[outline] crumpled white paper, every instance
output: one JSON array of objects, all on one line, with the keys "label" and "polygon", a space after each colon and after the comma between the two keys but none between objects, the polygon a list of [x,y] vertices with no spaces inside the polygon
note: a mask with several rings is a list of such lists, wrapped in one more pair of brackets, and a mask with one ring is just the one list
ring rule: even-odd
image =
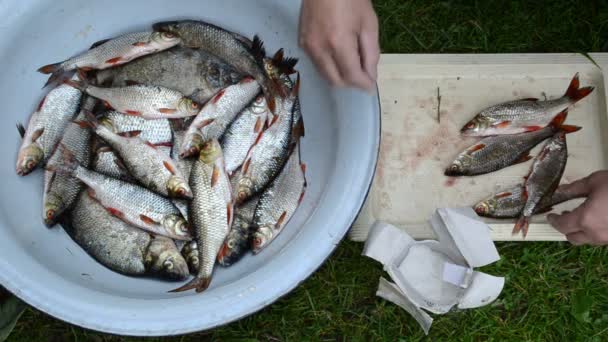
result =
[{"label": "crumpled white paper", "polygon": [[381,277],[377,295],[400,306],[413,316],[428,335],[433,319],[426,311],[438,314],[448,313],[455,305],[460,309],[480,307],[493,302],[500,294],[504,285],[504,278],[492,276],[481,272],[474,271],[474,268],[491,264],[500,258],[489,233],[489,227],[478,219],[472,208],[439,208],[432,216],[429,221],[439,240],[416,241],[402,230],[382,222],[377,222],[372,226],[362,254],[381,262],[394,283]]}]

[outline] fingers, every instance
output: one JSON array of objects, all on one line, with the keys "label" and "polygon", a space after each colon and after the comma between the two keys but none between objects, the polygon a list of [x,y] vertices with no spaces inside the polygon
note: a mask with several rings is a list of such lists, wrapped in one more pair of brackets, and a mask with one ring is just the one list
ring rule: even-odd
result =
[{"label": "fingers", "polygon": [[339,87],[344,86],[344,82],[341,77],[337,67],[336,62],[332,56],[332,55],[328,53],[315,48],[316,49],[306,49],[321,73],[333,86],[337,86]]},{"label": "fingers", "polygon": [[362,59],[359,53],[360,49],[359,48],[357,35],[354,34],[334,39],[330,41],[331,47],[334,52],[340,74],[345,83],[369,91],[373,91],[376,82],[365,72],[361,63]]},{"label": "fingers", "polygon": [[580,224],[583,212],[585,209],[585,203],[575,209],[571,212],[565,212],[560,215],[554,214],[549,214],[547,217],[548,222],[558,231],[565,235],[571,234],[582,230]]},{"label": "fingers", "polygon": [[560,186],[560,191],[567,193],[569,197],[573,198],[586,197],[591,192],[592,188],[592,181],[591,183],[592,175],[587,177],[583,178],[569,184],[565,184]]},{"label": "fingers", "polygon": [[592,240],[586,233],[582,232],[579,232],[581,231],[569,234],[566,235],[567,240],[574,245],[592,244]]},{"label": "fingers", "polygon": [[369,23],[365,24],[359,37],[359,44],[362,63],[364,70],[373,80],[377,80],[377,69],[380,56],[379,37],[377,20],[374,16],[374,20]]}]

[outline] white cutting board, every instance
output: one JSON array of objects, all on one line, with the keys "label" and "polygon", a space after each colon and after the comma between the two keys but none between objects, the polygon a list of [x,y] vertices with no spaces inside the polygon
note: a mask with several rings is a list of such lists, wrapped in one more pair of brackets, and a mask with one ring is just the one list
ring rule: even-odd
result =
[{"label": "white cutting board", "polygon": [[[433,232],[426,223],[432,212],[439,207],[470,206],[491,194],[522,182],[533,161],[511,167],[486,175],[462,178],[450,178],[443,175],[444,170],[462,150],[474,143],[476,139],[463,139],[459,134],[460,128],[486,106],[520,98],[537,97],[557,98],[563,95],[575,73],[580,72],[581,86],[595,86],[594,92],[571,108],[567,123],[584,127],[581,131],[568,135],[569,159],[562,183],[572,182],[597,170],[608,168],[608,130],[605,77],[601,70],[581,54],[426,55],[382,55],[379,71],[379,83],[382,111],[382,138],[379,160],[373,185],[367,201],[349,235],[352,240],[365,240],[370,225],[377,220],[385,221],[404,229],[415,238],[434,238]],[[543,240],[564,240],[563,236],[547,225],[545,215],[533,218],[526,241]],[[511,236],[514,220],[487,220],[491,227],[493,240],[522,240],[521,236]],[[608,54],[590,54],[603,69],[608,69]],[[571,209],[582,202],[578,200],[555,206],[554,212]],[[536,155],[539,146],[531,154]]]}]

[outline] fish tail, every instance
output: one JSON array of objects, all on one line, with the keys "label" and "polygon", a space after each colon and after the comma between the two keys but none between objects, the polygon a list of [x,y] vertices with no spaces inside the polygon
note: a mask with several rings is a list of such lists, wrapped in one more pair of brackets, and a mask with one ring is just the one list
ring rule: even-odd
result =
[{"label": "fish tail", "polygon": [[568,125],[564,125],[564,123],[567,117],[568,113],[568,109],[567,108],[555,116],[550,125],[554,130],[558,131],[562,131],[566,133],[572,133],[577,131],[581,129],[583,127],[578,126]]},{"label": "fish tail", "polygon": [[180,287],[173,290],[169,291],[171,293],[175,293],[187,291],[193,289],[198,293],[199,293],[205,290],[209,287],[211,281],[211,277],[206,277],[204,278],[196,278],[192,280],[186,284]]},{"label": "fish tail", "polygon": [[524,238],[526,237],[528,231],[529,225],[529,217],[525,216],[521,216],[517,222],[516,223],[512,232],[512,236],[517,234],[521,231]]},{"label": "fish tail", "polygon": [[73,152],[68,149],[63,143],[59,143],[57,147],[57,151],[55,152],[61,153],[63,158],[53,158],[55,160],[46,165],[46,170],[56,172],[67,174],[71,174],[78,168],[79,164]]},{"label": "fish tail", "polygon": [[62,71],[61,65],[62,63],[61,62],[59,63],[50,64],[40,67],[37,71],[44,74],[54,74],[60,71]]},{"label": "fish tail", "polygon": [[594,89],[594,87],[588,87],[580,88],[579,72],[578,74],[577,72],[571,81],[569,86],[565,94],[565,96],[569,98],[572,102],[577,102],[589,95]]},{"label": "fish tail", "polygon": [[18,131],[22,139],[25,136],[26,130],[23,124],[19,122],[16,125]]}]

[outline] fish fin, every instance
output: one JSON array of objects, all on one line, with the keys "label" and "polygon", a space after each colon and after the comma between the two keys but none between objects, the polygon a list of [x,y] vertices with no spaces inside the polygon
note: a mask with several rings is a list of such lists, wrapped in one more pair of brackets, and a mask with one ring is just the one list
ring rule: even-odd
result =
[{"label": "fish fin", "polygon": [[278,115],[274,115],[269,125],[269,127],[270,127],[278,121],[279,117]]},{"label": "fish fin", "polygon": [[125,80],[124,82],[126,86],[132,86],[139,85],[142,83],[132,80]]},{"label": "fish fin", "polygon": [[301,116],[292,129],[292,140],[297,143],[300,139],[301,137],[305,136],[305,130],[303,120]]},{"label": "fish fin", "polygon": [[561,127],[560,125],[560,130],[566,133],[573,133],[578,131],[583,128],[579,126],[569,125],[562,125]]},{"label": "fish fin", "polygon": [[512,234],[512,235],[516,235],[521,231],[524,238],[526,237],[528,231],[529,225],[529,218],[525,216],[521,216],[516,223],[513,229]]},{"label": "fish fin", "polygon": [[68,79],[64,81],[64,84],[66,84],[74,88],[84,92],[86,88],[85,82]]},{"label": "fish fin", "polygon": [[540,126],[523,126],[524,131],[527,132],[534,132],[542,129],[544,127]]},{"label": "fish fin", "polygon": [[105,62],[106,64],[110,64],[114,65],[120,63],[121,60],[123,60],[123,58],[119,56],[120,57],[116,57],[106,60]]},{"label": "fish fin", "polygon": [[230,249],[228,246],[227,242],[224,242],[221,247],[219,251],[216,259],[220,265],[225,266],[229,266],[224,260],[227,254],[229,253]]},{"label": "fish fin", "polygon": [[249,168],[251,161],[251,160],[252,159],[248,158],[243,165],[242,170],[242,174],[246,174]]},{"label": "fish fin", "polygon": [[102,153],[113,152],[112,148],[108,146],[104,146],[100,147],[100,148],[96,150],[96,153]]},{"label": "fish fin", "polygon": [[18,131],[22,139],[24,137],[26,130],[23,124],[18,122],[16,125]]},{"label": "fish fin", "polygon": [[521,101],[539,101],[539,99],[538,98],[534,98],[530,97],[532,98],[525,98],[518,100]]},{"label": "fish fin", "polygon": [[37,71],[43,74],[54,74],[62,70],[61,66],[62,62],[58,62],[60,63],[55,63],[46,65],[39,68]]},{"label": "fish fin", "polygon": [[108,101],[104,100],[102,100],[102,102],[103,106],[109,109],[112,109],[113,107]]},{"label": "fish fin", "polygon": [[32,134],[32,142],[34,142],[41,137],[44,132],[45,128],[41,128],[37,130]]},{"label": "fish fin", "polygon": [[211,182],[211,187],[214,187],[217,183],[219,181],[220,171],[217,165],[214,165],[212,173]]},{"label": "fish fin", "polygon": [[132,110],[124,110],[125,114],[133,116],[142,116],[142,113],[140,111]]},{"label": "fish fin", "polygon": [[493,125],[493,127],[498,128],[506,128],[510,126],[511,122],[512,121],[503,121],[497,124]]},{"label": "fish fin", "polygon": [[550,124],[550,126],[556,129],[558,129],[562,126],[566,119],[568,115],[568,108],[566,108],[555,116],[552,120]]},{"label": "fish fin", "polygon": [[267,103],[268,108],[271,113],[274,113],[276,109],[276,102],[274,96],[273,96],[270,94],[265,94],[265,99]]},{"label": "fish fin", "polygon": [[159,108],[158,111],[163,114],[173,114],[178,111],[176,110],[178,109],[166,108]]},{"label": "fish fin", "polygon": [[135,42],[137,43],[133,43],[132,45],[137,47],[141,47],[146,46],[149,44],[145,42]]},{"label": "fish fin", "polygon": [[164,161],[163,164],[166,169],[173,175],[177,174],[176,173],[175,169],[166,161]]},{"label": "fish fin", "polygon": [[275,227],[275,229],[279,229],[281,227],[285,220],[287,215],[287,211],[283,211],[283,212],[277,221]]},{"label": "fish fin", "polygon": [[207,119],[203,120],[200,124],[196,126],[199,130],[203,128],[204,127],[209,125],[215,121],[215,119],[211,118],[212,119]]},{"label": "fish fin", "polygon": [[305,192],[306,192],[304,188],[303,191],[302,191],[300,196],[298,200],[298,204],[299,206],[302,202],[304,198]]},{"label": "fish fin", "polygon": [[81,128],[86,129],[93,128],[94,126],[88,121],[76,120],[72,120],[72,124],[73,123],[77,125]]},{"label": "fish fin", "polygon": [[502,198],[511,196],[513,194],[510,192],[504,192],[497,194],[493,197],[498,198]]},{"label": "fish fin", "polygon": [[102,45],[111,40],[109,39],[103,39],[101,40],[96,42],[91,45],[89,49],[90,50]]},{"label": "fish fin", "polygon": [[218,101],[225,95],[226,89],[224,89],[226,88],[222,89],[216,93],[216,95],[212,98],[211,103],[213,104],[217,104]]},{"label": "fish fin", "polygon": [[155,149],[157,149],[157,147],[155,145],[148,141],[145,141],[144,143],[149,146]]},{"label": "fish fin", "polygon": [[44,96],[39,103],[36,110],[38,113],[41,110],[45,102],[46,98],[46,96]]},{"label": "fish fin", "polygon": [[129,131],[118,133],[116,134],[122,137],[129,138],[131,138],[139,136],[142,132],[141,130],[132,130],[134,131]]},{"label": "fish fin", "polygon": [[258,117],[256,120],[254,127],[254,133],[260,133],[263,127],[263,121],[261,117]]},{"label": "fish fin", "polygon": [[272,64],[278,69],[280,73],[287,75],[294,74],[296,72],[295,67],[298,62],[298,58],[290,58],[292,57],[285,58],[284,53],[284,48],[280,48],[275,54],[272,59]]},{"label": "fish fin", "polygon": [[517,164],[524,163],[532,159],[532,155],[531,157],[529,153],[526,153],[526,154],[522,156],[513,162],[513,165]]},{"label": "fish fin", "polygon": [[151,218],[143,214],[140,214],[139,219],[146,224],[151,225],[155,225],[159,223],[155,221]]},{"label": "fish fin", "polygon": [[481,143],[473,146],[467,151],[467,154],[471,154],[482,149],[486,147],[486,145]]},{"label": "fish fin", "polygon": [[121,210],[111,207],[106,208],[106,209],[110,214],[115,216],[119,218],[123,218],[124,217],[124,213]]},{"label": "fish fin", "polygon": [[95,190],[94,190],[91,188],[87,188],[87,194],[90,198],[95,199],[96,199],[96,195]]},{"label": "fish fin", "polygon": [[260,38],[257,34],[255,35],[254,35],[250,51],[254,58],[254,59],[261,67],[264,70],[263,60],[266,58],[266,52],[263,41]]},{"label": "fish fin", "polygon": [[173,290],[169,291],[170,293],[174,293],[187,291],[193,289],[198,293],[199,293],[205,290],[209,287],[211,280],[211,278],[195,278],[188,283],[180,287]]},{"label": "fish fin", "polygon": [[306,172],[307,167],[305,163],[302,163],[300,164],[302,172],[305,174]]},{"label": "fish fin", "polygon": [[574,103],[579,101],[591,93],[594,89],[594,87],[588,87],[580,88],[579,73],[576,73],[571,81],[569,86],[564,96],[570,98]]},{"label": "fish fin", "polygon": [[231,227],[232,219],[232,213],[233,207],[231,203],[228,203],[227,206],[227,223],[229,227]]},{"label": "fish fin", "polygon": [[174,146],[173,142],[169,141],[165,142],[156,143],[152,144],[152,146],[157,147],[172,147]]}]

